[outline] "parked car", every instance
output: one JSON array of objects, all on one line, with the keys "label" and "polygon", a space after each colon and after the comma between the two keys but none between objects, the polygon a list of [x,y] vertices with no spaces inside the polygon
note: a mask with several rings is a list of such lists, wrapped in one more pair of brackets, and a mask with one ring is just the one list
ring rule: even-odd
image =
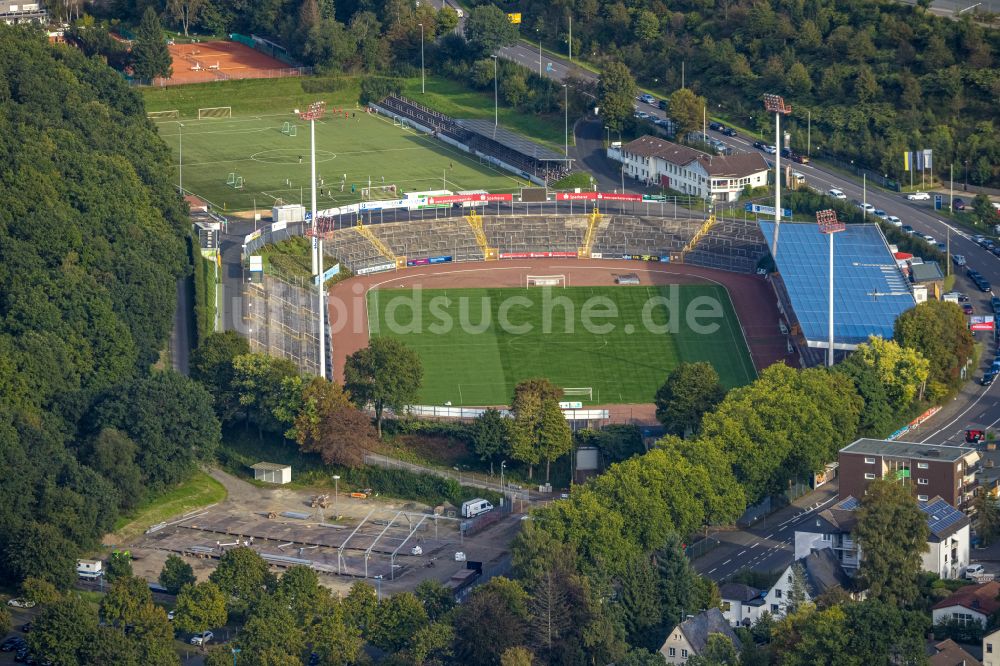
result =
[{"label": "parked car", "polygon": [[955,198],[952,203],[953,209],[957,211],[961,211],[966,209],[966,204],[963,199],[959,198]]},{"label": "parked car", "polygon": [[922,234],[922,238],[927,242],[931,244],[935,244],[936,243],[936,239],[932,236],[929,234]]},{"label": "parked car", "polygon": [[659,100],[658,105],[659,109],[663,110],[667,110],[668,105],[666,100]]},{"label": "parked car", "polygon": [[981,386],[990,386],[995,378],[995,373],[988,372],[983,375],[981,382]]},{"label": "parked car", "polygon": [[971,303],[966,303],[961,306],[964,314],[970,316],[974,314],[974,308]]},{"label": "parked car", "polygon": [[979,564],[971,564],[966,567],[964,574],[965,579],[972,579],[977,576],[982,575],[985,571],[983,565]]},{"label": "parked car", "polygon": [[766,145],[762,148],[767,154],[773,155],[777,153],[777,150],[775,146],[771,145]]},{"label": "parked car", "polygon": [[951,257],[955,265],[960,267],[966,265],[966,258],[962,255],[956,254]]},{"label": "parked car", "polygon": [[965,440],[967,443],[976,444],[985,439],[985,432],[980,429],[969,429],[965,431]]},{"label": "parked car", "polygon": [[866,213],[872,213],[875,209],[872,204],[864,203],[858,203],[855,205]]},{"label": "parked car", "polygon": [[12,636],[4,640],[0,645],[0,651],[5,652],[11,652],[27,645],[26,641],[23,637]]},{"label": "parked car", "polygon": [[737,136],[737,132],[733,128],[729,127],[722,127],[721,133],[726,136],[733,137]]},{"label": "parked car", "polygon": [[838,189],[834,188],[829,190],[828,193],[830,196],[836,199],[845,199],[847,198],[846,194],[842,191]]},{"label": "parked car", "polygon": [[35,602],[26,599],[20,598],[12,598],[6,603],[10,606],[20,608],[31,608],[35,606]]},{"label": "parked car", "polygon": [[657,100],[653,95],[649,94],[643,94],[639,96],[640,101],[641,101],[654,106],[657,104]]},{"label": "parked car", "polygon": [[981,276],[977,271],[970,267],[967,267],[966,273],[967,277],[974,280]]},{"label": "parked car", "polygon": [[995,313],[1000,311],[1000,297],[994,296],[991,299],[991,308]]},{"label": "parked car", "polygon": [[887,221],[888,215],[884,210],[878,209],[873,210],[873,214],[876,218]]},{"label": "parked car", "polygon": [[765,144],[761,141],[754,141],[753,144],[752,144],[754,148],[762,150],[765,149],[766,144]]},{"label": "parked car", "polygon": [[915,229],[911,226],[909,225],[905,225],[901,227],[901,228],[904,233],[911,235],[915,233]]},{"label": "parked car", "polygon": [[709,123],[709,129],[715,131],[720,131],[725,127],[720,123],[716,122],[712,121],[714,122]]},{"label": "parked car", "polygon": [[200,633],[193,636],[190,640],[190,644],[195,645],[201,646],[206,644],[214,638],[214,633],[211,631],[205,631]]},{"label": "parked car", "polygon": [[930,195],[925,192],[915,192],[907,195],[906,196],[907,199],[913,201],[930,200]]},{"label": "parked car", "polygon": [[793,154],[791,158],[794,162],[802,164],[808,164],[810,161],[809,157],[799,154]]}]

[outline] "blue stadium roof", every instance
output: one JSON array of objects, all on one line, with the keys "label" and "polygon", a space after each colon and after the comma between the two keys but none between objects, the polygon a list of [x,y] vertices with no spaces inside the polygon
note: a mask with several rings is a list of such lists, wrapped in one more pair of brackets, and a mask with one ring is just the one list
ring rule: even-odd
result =
[{"label": "blue stadium roof", "polygon": [[[892,338],[894,322],[898,315],[916,305],[908,283],[899,269],[879,228],[873,224],[851,224],[844,231],[834,234],[834,318],[835,348],[851,348],[875,335]],[[828,282],[829,242],[814,223],[784,223],[780,229],[777,256],[777,266],[790,298],[793,310],[810,347],[828,347]],[[774,222],[759,222],[769,247],[773,239]]]}]

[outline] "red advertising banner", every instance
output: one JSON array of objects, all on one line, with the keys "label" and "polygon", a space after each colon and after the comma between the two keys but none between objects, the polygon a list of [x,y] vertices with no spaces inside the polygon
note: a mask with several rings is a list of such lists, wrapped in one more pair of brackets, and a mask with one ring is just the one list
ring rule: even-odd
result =
[{"label": "red advertising banner", "polygon": [[556,201],[572,201],[579,200],[594,201],[599,200],[622,201],[642,201],[642,194],[587,192],[574,193],[570,192],[568,193],[556,193]]},{"label": "red advertising banner", "polygon": [[500,253],[500,259],[506,259],[541,258],[575,258],[578,256],[576,252],[547,251],[545,252],[524,252]]},{"label": "red advertising banner", "polygon": [[975,331],[992,331],[994,328],[994,323],[991,321],[987,322],[974,323],[970,324],[970,330]]},{"label": "red advertising banner", "polygon": [[431,205],[438,204],[447,204],[477,202],[512,202],[513,198],[513,194],[490,194],[485,194],[452,195],[432,197],[427,197],[427,203]]}]

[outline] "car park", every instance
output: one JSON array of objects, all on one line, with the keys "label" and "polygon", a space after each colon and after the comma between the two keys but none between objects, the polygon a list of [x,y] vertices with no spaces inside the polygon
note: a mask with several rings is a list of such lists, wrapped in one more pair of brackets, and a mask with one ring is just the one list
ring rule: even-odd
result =
[{"label": "car park", "polygon": [[834,188],[829,190],[828,193],[831,196],[836,199],[847,199],[846,194],[842,191],[838,189]]},{"label": "car park", "polygon": [[195,645],[202,646],[206,644],[214,638],[214,633],[211,631],[203,631],[193,636],[190,640],[190,644]]},{"label": "car park", "polygon": [[915,201],[928,200],[930,199],[930,195],[925,192],[917,192],[906,195],[907,200]]},{"label": "car park", "polygon": [[952,256],[953,263],[957,266],[961,267],[966,265],[966,258],[962,255],[956,254]]}]

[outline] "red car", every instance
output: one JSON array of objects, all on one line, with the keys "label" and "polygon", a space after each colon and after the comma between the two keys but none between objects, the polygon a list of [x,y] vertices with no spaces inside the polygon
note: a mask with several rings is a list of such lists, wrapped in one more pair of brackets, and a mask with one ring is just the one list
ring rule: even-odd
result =
[{"label": "red car", "polygon": [[967,443],[977,444],[985,439],[985,434],[983,430],[975,429],[965,430],[965,439]]},{"label": "red car", "polygon": [[970,315],[974,314],[974,309],[972,305],[968,303],[966,303],[961,306],[963,311],[965,315]]}]

